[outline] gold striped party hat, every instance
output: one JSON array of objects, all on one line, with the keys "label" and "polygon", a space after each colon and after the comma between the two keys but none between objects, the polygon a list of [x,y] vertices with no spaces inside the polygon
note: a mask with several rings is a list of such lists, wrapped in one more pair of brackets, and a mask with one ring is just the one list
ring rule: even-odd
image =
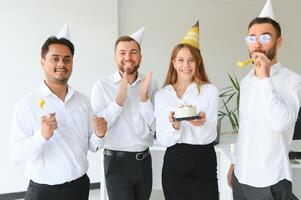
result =
[{"label": "gold striped party hat", "polygon": [[187,44],[192,46],[198,49],[199,49],[199,22],[197,21],[195,25],[190,28],[185,37],[181,40],[180,44]]}]

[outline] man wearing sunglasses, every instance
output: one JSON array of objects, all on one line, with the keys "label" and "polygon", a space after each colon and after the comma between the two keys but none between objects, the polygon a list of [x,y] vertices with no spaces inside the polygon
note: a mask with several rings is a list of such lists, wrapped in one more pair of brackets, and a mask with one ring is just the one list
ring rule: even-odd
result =
[{"label": "man wearing sunglasses", "polygon": [[254,67],[241,82],[240,111],[240,124],[237,144],[228,175],[228,182],[233,191],[234,200],[293,200],[297,199],[292,192],[292,173],[289,164],[288,152],[292,141],[294,128],[300,106],[301,86],[301,77],[294,72],[282,66],[277,60],[277,51],[282,45],[281,29],[279,23],[272,17],[257,17],[250,22],[248,29],[248,35],[245,40],[249,50],[249,54],[253,61]]}]

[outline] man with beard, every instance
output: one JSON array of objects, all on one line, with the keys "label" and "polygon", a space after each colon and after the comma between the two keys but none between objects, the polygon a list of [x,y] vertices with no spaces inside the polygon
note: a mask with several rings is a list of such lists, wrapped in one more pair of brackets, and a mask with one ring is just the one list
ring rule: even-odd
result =
[{"label": "man with beard", "polygon": [[104,120],[104,123],[98,125],[105,128],[107,131],[104,137],[104,170],[108,195],[110,200],[149,200],[152,188],[152,170],[151,157],[149,148],[153,143],[152,127],[154,127],[154,118],[153,101],[154,95],[157,90],[157,85],[152,79],[152,73],[148,73],[144,78],[138,71],[142,57],[141,52],[140,43],[144,28],[129,36],[123,36],[117,39],[115,46],[115,61],[118,68],[115,73],[105,78],[96,81],[92,91],[91,100],[94,111],[97,116],[95,118]]},{"label": "man with beard", "polygon": [[41,53],[41,64],[45,74],[45,80],[38,88],[21,99],[14,112],[11,142],[12,160],[16,163],[25,163],[26,167],[25,176],[30,180],[28,188],[26,193],[25,200],[88,200],[90,181],[86,174],[88,167],[87,153],[88,149],[95,152],[105,132],[99,126],[93,134],[92,128],[92,110],[89,99],[79,92],[71,88],[67,82],[72,73],[73,63],[74,47],[68,36],[68,26],[65,26],[62,32],[55,37],[49,37],[42,46]]},{"label": "man with beard", "polygon": [[[233,189],[233,194],[234,200],[292,200],[297,199],[292,192],[292,175],[289,162],[288,153],[292,140],[295,123],[296,122],[300,105],[301,89],[301,77],[294,72],[282,66],[277,60],[277,51],[282,45],[281,29],[279,23],[274,19],[273,15],[260,15],[260,17],[253,19],[249,25],[246,41],[249,51],[250,56],[253,60],[254,67],[245,78],[241,81],[240,94],[240,124],[237,144],[231,166],[228,175],[228,183]],[[271,8],[271,4],[269,0],[265,7]]]}]

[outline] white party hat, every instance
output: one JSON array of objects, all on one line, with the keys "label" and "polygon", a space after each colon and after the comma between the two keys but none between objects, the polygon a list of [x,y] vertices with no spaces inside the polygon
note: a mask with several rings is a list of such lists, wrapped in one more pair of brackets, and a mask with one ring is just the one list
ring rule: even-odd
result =
[{"label": "white party hat", "polygon": [[259,17],[263,18],[264,17],[272,18],[270,19],[276,20],[274,16],[273,8],[272,5],[271,0],[267,0],[267,1],[264,6],[259,16]]},{"label": "white party hat", "polygon": [[59,39],[62,38],[69,40],[70,40],[69,27],[69,25],[67,24],[65,24],[61,31],[55,36]]},{"label": "white party hat", "polygon": [[134,39],[140,46],[143,38],[145,27],[146,26],[143,27],[134,33],[129,36]]}]

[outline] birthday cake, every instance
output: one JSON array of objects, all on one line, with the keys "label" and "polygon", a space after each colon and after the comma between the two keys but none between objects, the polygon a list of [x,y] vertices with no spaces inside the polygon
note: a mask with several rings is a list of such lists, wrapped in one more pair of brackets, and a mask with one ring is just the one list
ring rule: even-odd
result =
[{"label": "birthday cake", "polygon": [[189,105],[181,105],[181,106],[176,108],[175,111],[175,116],[173,116],[177,119],[184,118],[188,118],[193,117],[197,115],[197,111],[195,106]]}]

